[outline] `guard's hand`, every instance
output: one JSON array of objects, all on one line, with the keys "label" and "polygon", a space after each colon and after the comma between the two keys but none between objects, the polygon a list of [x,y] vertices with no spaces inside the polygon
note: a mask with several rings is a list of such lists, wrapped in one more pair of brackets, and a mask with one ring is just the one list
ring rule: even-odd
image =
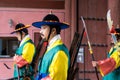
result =
[{"label": "guard's hand", "polygon": [[18,57],[18,55],[15,55],[13,58],[13,59],[15,62]]},{"label": "guard's hand", "polygon": [[97,67],[97,61],[92,61],[92,65],[93,67]]},{"label": "guard's hand", "polygon": [[50,76],[45,76],[47,77],[40,79],[43,80],[52,80]]}]

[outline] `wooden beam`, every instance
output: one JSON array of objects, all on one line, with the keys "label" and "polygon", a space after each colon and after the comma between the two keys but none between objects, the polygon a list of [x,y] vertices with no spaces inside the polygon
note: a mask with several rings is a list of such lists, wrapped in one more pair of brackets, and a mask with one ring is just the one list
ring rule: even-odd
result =
[{"label": "wooden beam", "polygon": [[65,7],[64,3],[65,4],[64,1],[59,1],[61,0],[55,1],[51,0],[53,1],[49,0],[1,0],[0,3],[0,7],[9,7],[22,8],[41,8],[54,9],[64,9],[64,5]]}]

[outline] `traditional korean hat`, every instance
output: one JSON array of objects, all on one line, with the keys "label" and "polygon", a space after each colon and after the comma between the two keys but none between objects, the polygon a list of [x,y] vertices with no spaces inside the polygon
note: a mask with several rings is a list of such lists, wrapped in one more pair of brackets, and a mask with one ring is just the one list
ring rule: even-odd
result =
[{"label": "traditional korean hat", "polygon": [[115,32],[116,34],[120,34],[120,28],[118,27],[119,28],[115,28]]},{"label": "traditional korean hat", "polygon": [[120,39],[120,28],[118,24],[116,28],[112,28],[112,31],[111,29],[110,33],[115,34],[116,38],[119,39]]},{"label": "traditional korean hat", "polygon": [[116,34],[120,34],[120,28],[118,24],[117,27],[112,26],[112,28],[110,32],[111,33]]},{"label": "traditional korean hat", "polygon": [[19,23],[15,26],[15,30],[12,32],[10,33],[13,34],[17,32],[21,31],[25,32],[27,29],[28,27],[29,29],[30,25],[24,25],[23,23]]},{"label": "traditional korean hat", "polygon": [[118,27],[116,28],[115,29],[115,33],[114,33],[118,41],[119,39],[120,41],[120,28]]},{"label": "traditional korean hat", "polygon": [[38,28],[41,28],[42,25],[51,25],[52,27],[52,25],[62,28],[60,29],[65,29],[69,27],[70,26],[66,23],[62,22],[60,22],[57,16],[51,13],[51,14],[46,15],[43,19],[42,21],[34,22],[33,21],[32,25]]}]

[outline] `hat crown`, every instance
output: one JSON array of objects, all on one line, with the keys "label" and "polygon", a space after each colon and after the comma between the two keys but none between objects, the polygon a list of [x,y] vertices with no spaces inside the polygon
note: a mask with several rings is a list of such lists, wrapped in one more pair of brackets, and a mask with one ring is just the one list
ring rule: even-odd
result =
[{"label": "hat crown", "polygon": [[18,23],[15,28],[15,30],[21,28],[26,26],[22,23]]},{"label": "hat crown", "polygon": [[53,14],[50,14],[46,15],[43,19],[43,21],[52,21],[59,22],[59,20],[57,16]]},{"label": "hat crown", "polygon": [[120,33],[120,28],[115,28],[116,33]]}]

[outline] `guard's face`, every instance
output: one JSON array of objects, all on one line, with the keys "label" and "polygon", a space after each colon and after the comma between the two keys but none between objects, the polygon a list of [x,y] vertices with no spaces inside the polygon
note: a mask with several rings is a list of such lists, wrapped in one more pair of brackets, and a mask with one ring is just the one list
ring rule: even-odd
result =
[{"label": "guard's face", "polygon": [[16,32],[16,36],[19,41],[21,41],[21,36],[19,32]]},{"label": "guard's face", "polygon": [[50,31],[50,27],[47,25],[43,25],[42,27],[41,25],[40,34],[42,38],[43,39],[47,40],[48,38],[49,33]]}]

